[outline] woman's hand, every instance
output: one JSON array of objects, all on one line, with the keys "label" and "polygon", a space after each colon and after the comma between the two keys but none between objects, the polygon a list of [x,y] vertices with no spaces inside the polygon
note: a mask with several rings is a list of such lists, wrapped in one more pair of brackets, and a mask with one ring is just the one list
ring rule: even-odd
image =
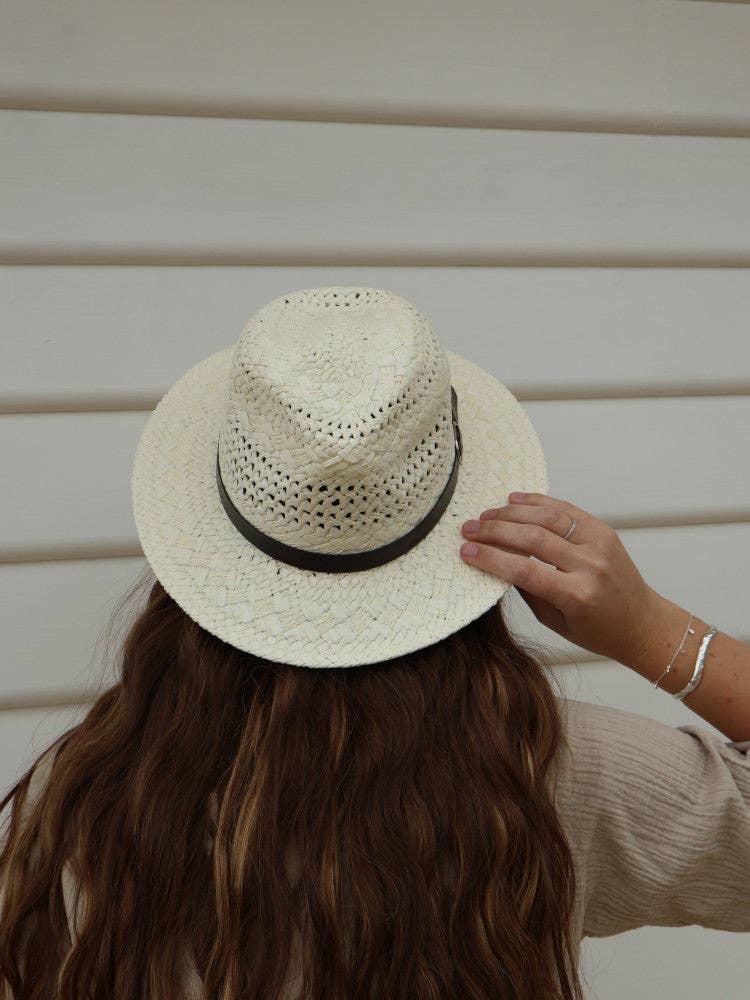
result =
[{"label": "woman's hand", "polygon": [[[600,656],[632,665],[652,641],[665,601],[644,580],[612,527],[570,502],[540,493],[511,494],[507,506],[489,509],[460,527],[466,542],[460,552],[466,562],[515,585],[539,621],[568,640]],[[563,538],[576,518],[576,527],[567,540]],[[477,545],[476,554],[471,554],[470,543]]]}]

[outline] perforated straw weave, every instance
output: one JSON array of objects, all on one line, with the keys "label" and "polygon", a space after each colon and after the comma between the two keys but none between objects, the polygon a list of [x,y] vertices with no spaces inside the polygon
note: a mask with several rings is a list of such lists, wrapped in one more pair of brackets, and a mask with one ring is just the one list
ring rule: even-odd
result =
[{"label": "perforated straw weave", "polygon": [[[481,614],[507,591],[509,583],[465,563],[460,557],[461,523],[487,507],[504,504],[511,489],[548,492],[547,470],[539,439],[519,402],[497,378],[443,346],[425,315],[410,301],[384,288],[333,286],[293,291],[272,300],[251,315],[237,342],[194,366],[168,391],[151,414],[137,446],[132,477],[134,517],[145,556],[166,590],[197,623],[233,646],[274,661],[314,667],[343,667],[386,660],[436,642]],[[263,544],[326,562],[396,545],[441,509],[447,503],[435,525],[405,551],[371,568],[340,571],[308,569],[269,554]]]}]

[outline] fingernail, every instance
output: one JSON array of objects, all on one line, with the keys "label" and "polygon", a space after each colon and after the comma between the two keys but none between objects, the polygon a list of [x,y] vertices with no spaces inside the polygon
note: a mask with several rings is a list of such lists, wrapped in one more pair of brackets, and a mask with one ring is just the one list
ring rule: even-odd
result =
[{"label": "fingernail", "polygon": [[478,547],[475,543],[469,542],[462,545],[461,550],[461,554],[467,556],[472,557],[477,555]]},{"label": "fingernail", "polygon": [[490,519],[495,517],[497,511],[496,507],[491,509],[487,509],[479,514],[480,520]]},{"label": "fingernail", "polygon": [[509,501],[519,501],[525,499],[529,494],[522,492],[511,492],[509,495]]},{"label": "fingernail", "polygon": [[471,535],[476,533],[481,526],[480,522],[472,519],[473,520],[468,520],[464,523],[463,528],[464,532]]}]

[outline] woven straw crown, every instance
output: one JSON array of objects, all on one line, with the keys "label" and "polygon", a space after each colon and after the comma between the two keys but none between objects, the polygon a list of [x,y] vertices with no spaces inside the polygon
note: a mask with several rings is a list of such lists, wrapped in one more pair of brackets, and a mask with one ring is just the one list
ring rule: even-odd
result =
[{"label": "woven straw crown", "polygon": [[506,499],[509,490],[547,491],[548,481],[542,446],[521,404],[495,376],[444,346],[417,305],[386,289],[338,285],[303,289],[278,296],[253,313],[236,340],[188,369],[161,398],[142,431],[133,463],[132,488],[134,519],[145,556],[166,591],[202,627],[237,648],[274,661],[312,667],[347,667],[390,659],[438,641],[481,614],[507,592],[509,582],[470,565],[460,556],[461,522]]},{"label": "woven straw crown", "polygon": [[263,532],[284,543],[319,553],[357,552],[383,545],[409,532],[435,504],[451,473],[455,454],[450,373],[447,356],[426,317],[411,302],[388,290],[339,286],[300,290],[274,299],[252,315],[242,331],[231,360],[224,414],[219,436],[219,464],[226,492],[241,515]]}]

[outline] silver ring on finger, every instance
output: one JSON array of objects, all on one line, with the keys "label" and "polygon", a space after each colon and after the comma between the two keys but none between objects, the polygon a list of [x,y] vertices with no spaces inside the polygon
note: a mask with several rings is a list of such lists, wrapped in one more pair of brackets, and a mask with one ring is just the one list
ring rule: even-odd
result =
[{"label": "silver ring on finger", "polygon": [[573,517],[571,526],[570,527],[564,536],[562,536],[563,540],[569,539],[573,532],[576,526],[577,521],[575,517]]}]

